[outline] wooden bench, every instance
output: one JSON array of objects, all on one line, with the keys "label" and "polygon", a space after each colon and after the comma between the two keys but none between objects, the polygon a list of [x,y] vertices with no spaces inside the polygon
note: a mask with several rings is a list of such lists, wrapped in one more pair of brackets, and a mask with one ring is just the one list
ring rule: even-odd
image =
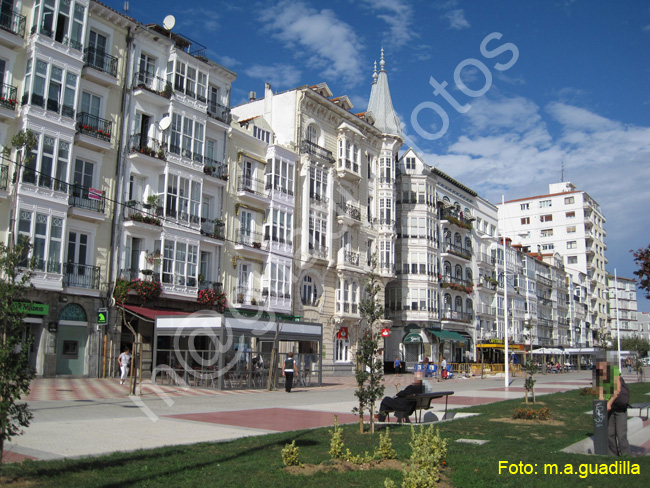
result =
[{"label": "wooden bench", "polygon": [[395,411],[395,415],[398,421],[406,421],[411,414],[416,413],[416,421],[421,423],[422,415],[422,410],[427,410],[431,408],[431,401],[440,398],[445,397],[445,416],[446,418],[448,403],[448,397],[455,393],[452,391],[444,391],[440,392],[436,392],[416,394],[408,395],[404,397],[409,403],[409,411]]}]

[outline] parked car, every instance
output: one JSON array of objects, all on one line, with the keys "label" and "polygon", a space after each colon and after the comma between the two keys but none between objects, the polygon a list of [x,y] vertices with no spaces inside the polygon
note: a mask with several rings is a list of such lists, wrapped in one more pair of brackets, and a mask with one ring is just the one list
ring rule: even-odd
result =
[{"label": "parked car", "polygon": [[646,357],[642,359],[644,366],[650,366],[650,357]]}]

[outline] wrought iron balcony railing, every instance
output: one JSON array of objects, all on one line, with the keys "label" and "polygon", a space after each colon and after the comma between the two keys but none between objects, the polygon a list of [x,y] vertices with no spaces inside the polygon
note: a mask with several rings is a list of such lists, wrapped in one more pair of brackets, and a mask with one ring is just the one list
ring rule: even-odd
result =
[{"label": "wrought iron balcony railing", "polygon": [[144,89],[168,99],[171,98],[172,92],[172,85],[165,80],[150,73],[141,71],[134,75],[134,81],[133,83],[134,89]]},{"label": "wrought iron balcony railing", "polygon": [[343,204],[337,204],[338,209],[353,219],[361,222],[361,213],[359,207],[348,203]]},{"label": "wrought iron balcony railing", "polygon": [[84,50],[84,60],[85,66],[91,67],[97,70],[108,74],[114,77],[117,77],[118,62],[118,58],[110,55],[93,47],[89,47]]},{"label": "wrought iron balcony railing", "polygon": [[78,208],[94,211],[100,213],[104,213],[105,207],[105,199],[103,194],[93,189],[76,185],[69,185],[69,205]]},{"label": "wrought iron balcony railing", "polygon": [[112,121],[106,120],[94,115],[84,112],[80,112],[77,117],[77,130],[81,133],[107,142],[111,142],[112,126]]},{"label": "wrought iron balcony railing", "polygon": [[66,263],[64,267],[63,286],[68,286],[85,288],[98,290],[100,285],[100,267],[77,263]]},{"label": "wrought iron balcony railing", "polygon": [[25,33],[26,17],[13,12],[12,10],[0,12],[0,28],[8,31],[21,37],[24,37]]},{"label": "wrought iron balcony railing", "polygon": [[208,100],[207,115],[212,118],[220,121],[226,124],[230,124],[232,119],[231,110],[229,107],[224,106],[213,100]]},{"label": "wrought iron balcony railing", "polygon": [[300,148],[301,152],[309,154],[330,163],[334,163],[335,159],[332,152],[322,147],[315,143],[308,140],[302,140]]},{"label": "wrought iron balcony railing", "polygon": [[17,102],[17,87],[7,84],[2,84],[0,94],[0,105],[12,110],[16,108]]}]

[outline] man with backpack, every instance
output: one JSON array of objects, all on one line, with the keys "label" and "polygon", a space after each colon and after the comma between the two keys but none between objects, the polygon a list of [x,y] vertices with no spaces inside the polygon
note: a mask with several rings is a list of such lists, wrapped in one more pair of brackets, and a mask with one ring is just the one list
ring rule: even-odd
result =
[{"label": "man with backpack", "polygon": [[631,451],[627,437],[627,408],[629,401],[629,390],[621,374],[619,367],[609,364],[605,361],[597,361],[597,383],[599,399],[607,401],[608,423],[608,442],[610,455],[630,455]]}]

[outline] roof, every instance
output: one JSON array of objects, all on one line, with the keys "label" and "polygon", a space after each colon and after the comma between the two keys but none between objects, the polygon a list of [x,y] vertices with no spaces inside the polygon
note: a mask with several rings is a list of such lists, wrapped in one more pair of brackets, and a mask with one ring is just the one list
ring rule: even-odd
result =
[{"label": "roof", "polygon": [[154,309],[145,307],[130,305],[122,305],[122,307],[138,317],[146,321],[155,322],[156,317],[165,316],[185,316],[190,314],[189,312],[167,309]]},{"label": "roof", "polygon": [[373,74],[374,81],[371,90],[367,111],[370,112],[375,120],[374,126],[382,132],[402,138],[401,123],[394,110],[390,93],[385,65],[384,54],[382,49],[381,54],[380,67],[380,71]]},{"label": "roof", "polygon": [[[517,199],[509,200],[503,203],[521,202],[519,201],[533,200],[537,199],[550,197],[562,195],[566,195],[578,193],[584,193],[583,191],[579,191],[575,190],[577,191],[562,192],[550,194],[536,196]],[[496,205],[501,205],[501,203],[497,203]]]}]

